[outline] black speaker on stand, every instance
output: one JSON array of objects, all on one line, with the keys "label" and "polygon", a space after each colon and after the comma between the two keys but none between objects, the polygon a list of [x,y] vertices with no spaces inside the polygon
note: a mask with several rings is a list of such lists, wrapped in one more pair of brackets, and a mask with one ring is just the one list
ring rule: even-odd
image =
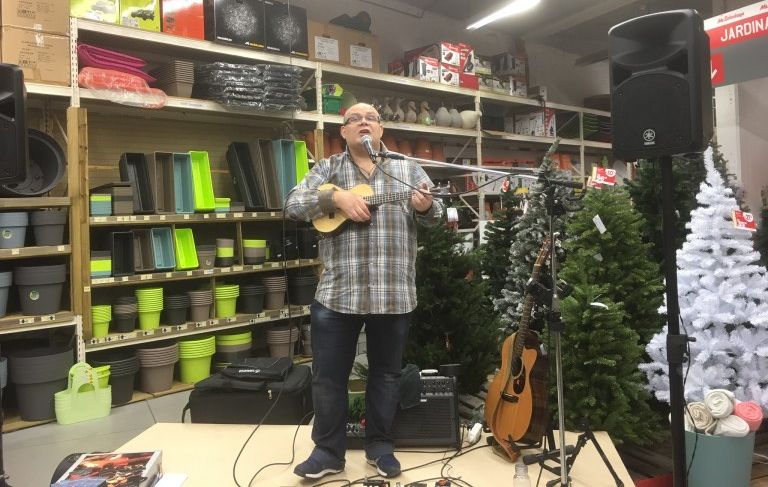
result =
[{"label": "black speaker on stand", "polygon": [[713,132],[712,91],[710,75],[709,40],[700,17],[695,10],[676,10],[642,16],[617,25],[609,30],[611,106],[614,137],[613,146],[614,156],[628,160],[649,157],[659,157],[662,173],[663,235],[665,267],[668,335],[667,342],[667,357],[669,366],[671,425],[673,448],[673,481],[675,487],[687,486],[683,417],[685,407],[682,370],[683,359],[689,337],[680,334],[675,237],[675,213],[673,197],[672,155],[706,150]]},{"label": "black speaker on stand", "polygon": [[22,69],[16,65],[4,64],[0,63],[0,184],[22,182],[27,176],[27,154],[28,148],[26,118],[26,94]]}]

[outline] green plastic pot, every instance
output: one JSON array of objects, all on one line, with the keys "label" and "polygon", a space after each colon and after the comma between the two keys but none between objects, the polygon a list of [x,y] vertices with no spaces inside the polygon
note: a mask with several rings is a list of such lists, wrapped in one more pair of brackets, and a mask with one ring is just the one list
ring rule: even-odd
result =
[{"label": "green plastic pot", "polygon": [[97,338],[106,337],[108,333],[109,329],[109,321],[102,322],[92,322],[92,337]]},{"label": "green plastic pot", "polygon": [[180,364],[180,381],[184,383],[195,383],[210,376],[211,360],[212,355],[207,355],[209,356],[194,358],[181,358],[179,362]]},{"label": "green plastic pot", "polygon": [[225,318],[234,317],[236,313],[236,298],[229,298],[225,299],[216,299],[216,318]]}]

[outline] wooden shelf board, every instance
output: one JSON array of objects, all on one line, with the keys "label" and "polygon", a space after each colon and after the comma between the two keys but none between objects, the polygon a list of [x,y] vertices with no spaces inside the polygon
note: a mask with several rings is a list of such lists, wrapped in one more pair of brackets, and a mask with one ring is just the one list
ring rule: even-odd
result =
[{"label": "wooden shelf board", "polygon": [[185,214],[130,215],[110,216],[93,216],[88,219],[91,226],[140,225],[144,225],[178,223],[213,223],[245,221],[272,221],[282,219],[282,211],[272,211],[252,212],[249,211],[245,212],[213,213]]},{"label": "wooden shelf board", "polygon": [[8,433],[24,429],[31,427],[50,423],[55,421],[55,418],[46,420],[36,421],[26,421],[22,420],[18,412],[11,412],[5,415],[2,431],[4,433]]},{"label": "wooden shelf board", "polygon": [[0,249],[0,259],[18,259],[30,257],[50,256],[61,255],[67,255],[71,253],[71,245],[59,245],[57,246],[37,246],[9,249]]},{"label": "wooden shelf board", "polygon": [[218,318],[210,319],[204,322],[190,322],[174,326],[164,326],[151,330],[137,330],[127,333],[116,333],[110,334],[105,337],[86,340],[85,347],[87,352],[168,339],[174,337],[181,337],[246,326],[248,325],[265,323],[282,320],[291,317],[309,316],[309,305],[303,306],[295,305],[276,310],[267,310],[258,314],[239,314],[230,318]]},{"label": "wooden shelf board", "polygon": [[[382,122],[382,126],[387,130],[394,130],[411,132],[416,133],[424,133],[438,135],[443,135],[461,137],[477,137],[477,131],[473,129],[463,129],[430,125],[417,124],[401,122]],[[343,117],[339,115],[323,115],[323,119],[325,123],[339,124],[340,126],[343,122]]]},{"label": "wooden shelf board", "polygon": [[55,97],[70,97],[72,93],[72,88],[69,86],[64,86],[40,83],[25,82],[25,85],[28,95],[57,96]]},{"label": "wooden shelf board", "polygon": [[0,335],[45,329],[49,329],[76,325],[72,311],[60,311],[51,315],[26,316],[19,314],[8,315],[0,319]]},{"label": "wooden shelf board", "polygon": [[39,196],[41,197],[23,198],[25,197],[13,198],[0,198],[0,209],[6,209],[17,208],[21,209],[26,208],[36,208],[61,207],[70,206],[70,197],[49,197]]},{"label": "wooden shelf board", "polygon": [[137,274],[129,276],[97,278],[91,280],[90,287],[107,287],[149,282],[165,282],[228,275],[237,275],[278,270],[285,268],[289,269],[316,265],[321,262],[316,259],[298,259],[284,262],[269,262],[258,265],[237,265],[230,267],[218,267],[211,269],[200,269],[181,271],[173,271],[148,274]]}]

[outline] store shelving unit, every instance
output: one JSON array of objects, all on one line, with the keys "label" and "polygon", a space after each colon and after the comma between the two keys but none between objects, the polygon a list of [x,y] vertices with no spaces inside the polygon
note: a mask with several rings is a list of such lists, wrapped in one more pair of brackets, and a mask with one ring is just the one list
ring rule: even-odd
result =
[{"label": "store shelving unit", "polygon": [[[322,84],[331,83],[363,88],[379,97],[398,96],[482,110],[484,103],[502,104],[519,113],[541,108],[536,100],[450,86],[232,46],[81,19],[71,19],[72,86],[56,86],[27,82],[27,92],[31,100],[42,103],[45,109],[66,109],[68,168],[66,197],[0,198],[0,209],[68,207],[70,215],[70,236],[68,245],[0,250],[0,260],[28,258],[56,255],[70,258],[70,306],[59,314],[32,317],[8,316],[0,320],[0,334],[73,326],[78,338],[77,357],[84,360],[86,352],[220,330],[274,322],[308,314],[308,307],[294,306],[253,315],[247,315],[122,334],[113,334],[95,340],[90,337],[90,308],[94,294],[144,284],[155,286],[197,280],[212,286],[220,279],[315,267],[320,262],[308,259],[202,270],[174,271],[92,280],[88,272],[92,236],[112,228],[122,230],[152,226],[191,226],[205,234],[224,228],[239,242],[261,229],[280,227],[283,215],[278,211],[182,214],[164,214],[93,217],[89,216],[89,188],[116,179],[119,152],[200,148],[211,152],[213,178],[216,194],[225,195],[231,189],[226,166],[221,164],[228,141],[255,137],[254,132],[284,136],[286,126],[314,132],[315,153],[323,154],[323,131],[338,129],[343,117],[318,111],[283,112],[261,111],[229,106],[207,100],[169,97],[163,109],[146,109],[115,104],[105,100],[100,92],[77,87],[77,41],[128,52],[151,55],[152,59],[184,59],[201,62],[220,61],[251,63],[276,63],[303,67],[307,86],[315,86],[318,101],[322,96]],[[385,122],[385,130],[403,136],[424,137],[473,149],[471,159],[482,165],[484,148],[523,148],[543,153],[556,139],[485,130],[479,124],[473,129],[430,126],[400,122]],[[610,154],[611,144],[587,140],[582,137],[559,140],[562,148],[579,156],[574,162],[576,176],[586,175],[586,154]],[[611,117],[609,112],[547,102],[547,108],[576,114],[583,135],[583,114]],[[484,190],[467,194],[463,201],[477,208],[478,219],[484,219]],[[526,172],[532,168],[502,166],[493,168]],[[186,390],[191,386],[180,384],[177,390]]]}]

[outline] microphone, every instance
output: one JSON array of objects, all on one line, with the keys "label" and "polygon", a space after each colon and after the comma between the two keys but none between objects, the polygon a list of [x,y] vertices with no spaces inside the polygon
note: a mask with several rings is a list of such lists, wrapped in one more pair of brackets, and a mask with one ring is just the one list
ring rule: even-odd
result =
[{"label": "microphone", "polygon": [[378,154],[372,147],[372,137],[366,134],[360,139],[363,145],[367,151],[371,159],[374,164],[377,162],[377,158]]}]

